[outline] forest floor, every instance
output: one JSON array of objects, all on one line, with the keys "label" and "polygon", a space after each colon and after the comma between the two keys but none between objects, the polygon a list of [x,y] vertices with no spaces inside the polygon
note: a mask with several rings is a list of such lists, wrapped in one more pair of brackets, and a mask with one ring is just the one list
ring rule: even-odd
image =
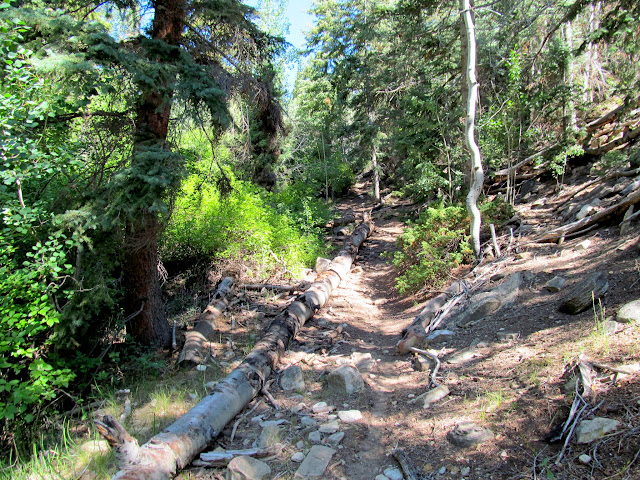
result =
[{"label": "forest floor", "polygon": [[[303,367],[305,390],[282,391],[275,382],[270,389],[279,411],[262,396],[249,404],[231,442],[232,423],[219,436],[218,445],[228,449],[249,448],[260,434],[262,421],[279,420],[282,431],[282,451],[268,459],[273,478],[292,479],[299,465],[290,459],[297,452],[307,453],[312,444],[309,434],[333,419],[334,411],[313,413],[313,405],[325,401],[332,410],[360,410],[362,418],[351,423],[339,422],[338,431],[345,435],[338,443],[324,435],[319,438],[336,450],[322,478],[364,480],[399,478],[399,466],[390,454],[395,447],[404,450],[425,478],[450,479],[640,479],[640,383],[637,376],[600,377],[594,385],[597,396],[591,416],[602,416],[620,421],[618,430],[595,442],[581,445],[570,442],[556,465],[563,442],[551,444],[542,440],[554,426],[566,419],[573,397],[564,393],[565,371],[576,364],[580,354],[612,366],[640,364],[640,327],[619,323],[612,329],[604,324],[623,304],[639,298],[638,224],[623,238],[617,226],[599,229],[564,243],[528,244],[524,235],[513,250],[494,262],[482,288],[490,289],[511,273],[524,272],[525,284],[515,302],[467,327],[457,326],[453,320],[443,322],[454,335],[429,347],[443,362],[437,380],[448,387],[452,393],[425,409],[420,401],[409,402],[428,389],[429,373],[414,369],[414,355],[396,355],[395,344],[431,295],[400,296],[394,287],[396,274],[389,257],[413,207],[404,201],[391,202],[374,214],[375,230],[362,246],[350,276],[341,283],[325,307],[305,325],[282,360],[279,373],[294,364]],[[207,371],[197,370],[166,377],[163,389],[170,390],[173,382],[202,386],[226,373],[242,360],[278,306],[288,297],[247,294],[221,321],[219,340]],[[610,287],[602,305],[577,315],[562,314],[557,309],[571,285],[593,272],[606,272]],[[562,194],[552,184],[539,188],[536,194],[541,201],[518,205],[516,210],[530,234],[561,222],[554,210]],[[325,386],[327,373],[345,363],[357,366],[366,384],[362,393],[341,396]],[[150,402],[136,401],[127,425],[143,440],[198,400],[194,394],[185,404],[168,404],[163,408],[171,415],[141,426],[142,413]],[[494,438],[467,449],[450,444],[446,435],[465,421],[493,430]],[[362,214],[373,206],[361,184],[336,206],[342,211]],[[179,478],[222,479],[225,469],[190,466]],[[552,293],[543,287],[557,274],[566,278],[568,287]],[[585,464],[577,458],[587,453],[592,460]],[[111,405],[114,415],[122,408],[116,403]],[[469,271],[460,269],[458,278]]]}]

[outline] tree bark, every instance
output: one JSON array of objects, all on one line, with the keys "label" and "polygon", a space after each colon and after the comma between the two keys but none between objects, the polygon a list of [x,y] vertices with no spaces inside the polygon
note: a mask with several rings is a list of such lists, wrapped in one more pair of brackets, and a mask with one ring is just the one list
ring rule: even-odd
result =
[{"label": "tree bark", "polygon": [[[263,337],[241,364],[216,386],[215,390],[169,427],[138,449],[132,448],[133,455],[129,459],[125,454],[119,458],[119,471],[111,478],[121,480],[168,480],[187,465],[208,445],[215,439],[229,421],[235,417],[262,389],[291,340],[309,318],[326,303],[332,292],[349,271],[360,246],[373,230],[373,223],[367,220],[356,228],[352,236],[347,239],[343,248],[330,264],[329,269],[322,273],[307,291],[301,295],[273,320]],[[129,438],[112,425],[101,434],[109,438]],[[119,448],[118,442],[112,443],[113,448]],[[112,429],[117,435],[109,435]]]},{"label": "tree bark", "polygon": [[[127,329],[140,343],[167,346],[171,343],[171,330],[167,323],[161,293],[160,263],[158,253],[158,236],[160,229],[160,223],[156,213],[149,211],[151,205],[145,206],[138,218],[127,221],[125,229],[124,285],[125,289],[124,309],[126,313],[138,312],[131,319]],[[163,85],[157,85],[157,89],[144,92],[137,107],[137,115],[134,151],[132,162],[133,167],[138,161],[136,155],[142,147],[156,146],[165,150],[171,109],[171,91],[167,88],[166,79]],[[161,40],[172,46],[180,45],[185,19],[184,0],[156,0],[151,38],[155,40]],[[156,161],[162,162],[161,158]]]},{"label": "tree bark", "polygon": [[204,362],[207,356],[207,346],[217,328],[216,320],[227,307],[229,303],[227,296],[230,295],[234,280],[230,277],[226,277],[220,284],[214,297],[217,301],[210,303],[200,316],[198,321],[194,327],[185,334],[185,343],[178,360],[178,364],[185,362],[192,364],[199,364]]},{"label": "tree bark", "polygon": [[481,254],[480,238],[481,214],[476,204],[481,192],[484,180],[484,174],[481,159],[480,151],[476,142],[474,134],[477,102],[478,98],[478,84],[476,76],[476,47],[475,28],[472,13],[470,0],[460,0],[461,14],[464,24],[467,49],[466,75],[468,88],[467,103],[467,114],[465,130],[465,140],[471,155],[471,178],[470,189],[466,199],[466,206],[471,218],[471,241],[475,256],[479,258]]}]

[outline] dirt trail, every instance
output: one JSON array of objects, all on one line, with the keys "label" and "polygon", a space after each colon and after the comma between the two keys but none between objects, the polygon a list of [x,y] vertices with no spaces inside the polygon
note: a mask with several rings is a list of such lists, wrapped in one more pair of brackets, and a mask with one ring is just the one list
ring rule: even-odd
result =
[{"label": "dirt trail", "polygon": [[[402,232],[404,223],[398,218],[402,211],[402,206],[391,213],[385,208],[374,214],[375,230],[362,247],[350,276],[340,284],[329,303],[328,310],[310,323],[309,328],[313,329],[318,322],[322,323],[325,319],[332,323],[345,325],[345,334],[338,346],[332,350],[331,355],[348,357],[354,353],[370,353],[373,361],[360,367],[366,386],[366,391],[353,398],[334,399],[352,408],[361,409],[363,416],[362,422],[348,429],[339,454],[345,464],[331,472],[327,472],[327,478],[372,479],[386,468],[394,465],[394,461],[388,456],[397,442],[397,435],[393,432],[405,422],[397,398],[399,393],[415,388],[416,374],[411,368],[409,361],[394,355],[395,343],[399,340],[401,330],[412,321],[418,308],[406,299],[400,299],[394,287],[396,273],[387,254],[395,250],[395,241]],[[352,211],[359,215],[374,205],[362,202],[367,197],[361,185],[354,195],[341,202],[339,210]]]}]

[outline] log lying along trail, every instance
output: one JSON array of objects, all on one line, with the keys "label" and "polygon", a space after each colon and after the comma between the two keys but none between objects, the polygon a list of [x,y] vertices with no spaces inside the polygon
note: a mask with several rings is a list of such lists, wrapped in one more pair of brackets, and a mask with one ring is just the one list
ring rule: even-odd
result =
[{"label": "log lying along trail", "polygon": [[215,439],[225,426],[263,389],[265,382],[274,370],[289,343],[308,319],[327,302],[332,292],[349,271],[360,246],[373,230],[373,223],[366,219],[345,242],[344,247],[331,263],[328,269],[322,273],[306,292],[302,294],[272,321],[264,336],[241,364],[216,386],[215,390],[174,423],[141,447],[111,416],[105,416],[96,421],[97,428],[113,447],[117,457],[119,471],[111,478],[133,480],[168,480],[188,464]]},{"label": "log lying along trail", "polygon": [[200,316],[198,321],[194,328],[185,334],[185,342],[177,363],[185,362],[196,365],[204,362],[208,354],[208,343],[212,338],[217,328],[216,320],[228,306],[229,302],[228,297],[231,293],[234,282],[234,279],[226,276],[220,284],[212,302],[206,308]]}]

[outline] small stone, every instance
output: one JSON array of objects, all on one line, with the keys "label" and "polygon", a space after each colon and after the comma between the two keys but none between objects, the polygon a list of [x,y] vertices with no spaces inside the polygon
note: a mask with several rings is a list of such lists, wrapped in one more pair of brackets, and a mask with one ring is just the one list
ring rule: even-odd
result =
[{"label": "small stone", "polygon": [[318,430],[319,432],[327,434],[332,434],[336,433],[339,429],[339,426],[338,421],[334,420],[326,423],[320,426]]},{"label": "small stone", "polygon": [[358,421],[362,419],[362,413],[358,410],[346,410],[342,411],[338,411],[338,416],[342,422],[347,423],[353,423]]},{"label": "small stone", "polygon": [[447,435],[447,439],[454,445],[465,448],[473,446],[487,441],[495,437],[494,433],[489,429],[480,426],[472,422],[463,422],[459,424],[451,431]]},{"label": "small stone", "polygon": [[510,332],[502,331],[496,333],[496,338],[502,343],[506,343],[514,341],[518,339],[520,335],[518,332]]},{"label": "small stone", "polygon": [[585,465],[587,465],[591,463],[592,459],[593,458],[586,454],[583,454],[578,457],[579,462]]},{"label": "small stone", "polygon": [[576,247],[577,249],[582,250],[586,250],[590,247],[592,242],[589,240],[584,240],[584,241],[579,243]]},{"label": "small stone", "polygon": [[317,424],[316,420],[308,416],[303,416],[300,421],[302,425],[307,426],[305,427],[314,426]]},{"label": "small stone", "polygon": [[364,387],[364,382],[359,372],[353,367],[346,365],[337,368],[328,375],[328,386],[333,389],[349,395],[361,391]]},{"label": "small stone", "polygon": [[271,447],[275,445],[281,441],[281,436],[282,432],[279,426],[274,422],[264,422],[263,424],[264,426],[259,437],[256,442],[256,447],[261,448],[267,448]]},{"label": "small stone", "polygon": [[351,361],[359,371],[364,372],[369,371],[375,364],[374,360],[371,353],[353,352],[351,355]]},{"label": "small stone", "polygon": [[460,470],[460,474],[464,477],[470,474],[471,469],[468,467],[464,467]]},{"label": "small stone", "polygon": [[460,470],[457,466],[453,466],[449,468],[450,473],[454,474],[454,475],[458,473]]},{"label": "small stone", "polygon": [[309,452],[295,474],[295,478],[301,478],[305,479],[310,478],[321,478],[335,452],[336,451],[328,447],[318,445],[314,445]]},{"label": "small stone", "polygon": [[434,469],[433,465],[427,463],[423,465],[422,469],[423,473],[427,474],[431,473]]},{"label": "small stone", "polygon": [[269,465],[264,462],[248,456],[237,456],[230,461],[227,467],[226,480],[262,480],[270,476],[271,472]]},{"label": "small stone", "polygon": [[596,417],[591,420],[582,420],[576,429],[576,439],[577,443],[582,444],[589,443],[599,438],[603,437],[608,433],[616,430],[620,424],[619,421],[602,417]]},{"label": "small stone", "polygon": [[640,323],[640,299],[628,303],[621,307],[616,316],[616,321],[622,323]]},{"label": "small stone", "polygon": [[293,414],[297,414],[305,408],[306,408],[306,405],[303,403],[298,403],[298,404],[291,408],[290,410]]},{"label": "small stone", "polygon": [[452,339],[455,334],[450,330],[442,330],[436,330],[429,334],[426,338],[426,342],[435,343],[447,341]]},{"label": "small stone", "polygon": [[435,366],[435,362],[429,358],[422,355],[417,355],[413,358],[412,363],[414,370],[418,371],[429,372]]},{"label": "small stone", "polygon": [[388,468],[384,470],[384,474],[388,479],[393,480],[403,480],[404,476],[401,470],[397,468]]},{"label": "small stone", "polygon": [[445,474],[447,470],[445,466],[441,467],[438,473],[439,475],[443,475]]},{"label": "small stone", "polygon": [[345,432],[338,432],[333,434],[328,437],[328,443],[333,446],[337,446],[343,440],[345,436]]},{"label": "small stone", "polygon": [[315,444],[320,444],[322,441],[323,436],[320,432],[316,430],[317,431],[313,431],[308,434],[308,439],[310,443]]},{"label": "small stone", "polygon": [[326,413],[330,411],[328,404],[325,402],[318,402],[312,406],[312,412],[317,414],[322,413]]},{"label": "small stone", "polygon": [[559,291],[564,287],[566,283],[566,279],[563,277],[559,276],[555,276],[555,277],[548,281],[544,287],[546,289],[551,292],[555,292],[554,293]]},{"label": "small stone", "polygon": [[597,302],[600,298],[604,296],[610,286],[607,279],[607,274],[603,272],[595,272],[574,286],[572,290],[568,293],[565,301],[560,305],[559,310],[564,313],[577,314],[589,309],[593,308],[593,302]]},{"label": "small stone", "polygon": [[516,259],[521,260],[527,260],[531,258],[533,256],[531,252],[521,252],[516,254]]},{"label": "small stone", "polygon": [[374,480],[389,480],[388,477],[382,474],[380,474],[376,476]]},{"label": "small stone", "polygon": [[305,455],[301,452],[297,452],[292,455],[291,460],[293,462],[299,463],[303,461],[305,457]]},{"label": "small stone", "polygon": [[434,403],[449,395],[450,391],[446,385],[441,385],[429,391],[425,396],[423,400],[423,408],[426,409],[430,407]]},{"label": "small stone", "polygon": [[296,443],[296,447],[299,449],[303,449],[305,446],[305,442],[301,440]]},{"label": "small stone", "polygon": [[279,383],[281,388],[286,391],[297,390],[305,390],[305,383],[302,369],[299,365],[295,365],[288,368],[283,371],[280,377]]},{"label": "small stone", "polygon": [[207,369],[207,365],[197,365],[196,368],[197,371],[206,371]]},{"label": "small stone", "polygon": [[611,320],[607,320],[604,324],[604,330],[607,336],[608,335],[613,335],[618,332],[623,328],[621,323]]}]

